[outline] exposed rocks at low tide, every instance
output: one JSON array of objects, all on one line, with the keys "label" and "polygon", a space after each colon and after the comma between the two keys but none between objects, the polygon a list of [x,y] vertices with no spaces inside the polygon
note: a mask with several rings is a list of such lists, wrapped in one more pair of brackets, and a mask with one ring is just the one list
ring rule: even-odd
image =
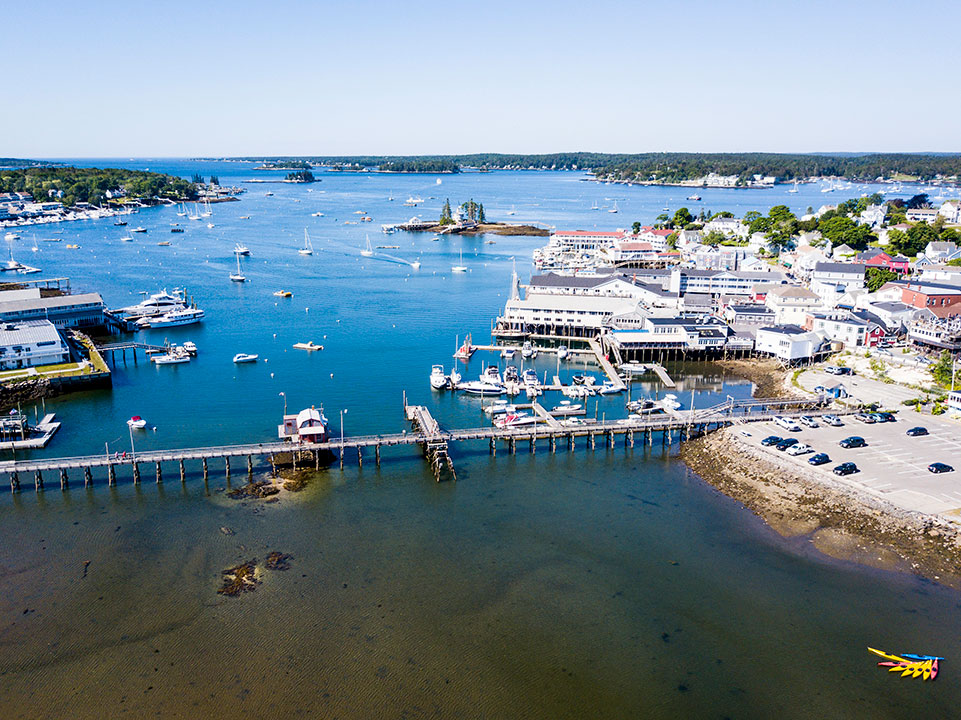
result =
[{"label": "exposed rocks at low tide", "polygon": [[280,492],[280,487],[269,480],[257,480],[228,492],[226,495],[232,499],[264,499],[277,494]]},{"label": "exposed rocks at low tide", "polygon": [[912,572],[956,588],[961,588],[961,534],[947,521],[941,518],[902,510],[849,486],[774,457],[769,457],[741,440],[735,431],[728,429],[685,443],[680,456],[695,473],[727,495],[742,503],[783,536],[809,536],[814,547],[828,555],[876,567]]},{"label": "exposed rocks at low tide", "polygon": [[266,565],[267,569],[272,570],[285,571],[289,569],[292,555],[279,552],[280,551],[273,551],[267,554]]},{"label": "exposed rocks at low tide", "polygon": [[254,591],[260,582],[256,575],[256,558],[223,571],[223,586],[216,592],[229,597],[235,597],[241,594]]}]

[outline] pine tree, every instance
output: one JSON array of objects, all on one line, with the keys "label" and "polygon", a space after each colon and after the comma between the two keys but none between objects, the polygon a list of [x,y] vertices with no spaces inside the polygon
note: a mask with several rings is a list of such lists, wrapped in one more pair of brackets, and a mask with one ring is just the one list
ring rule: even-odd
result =
[{"label": "pine tree", "polygon": [[440,224],[444,225],[453,223],[452,218],[450,203],[449,204],[449,198],[447,198],[443,207],[440,218]]},{"label": "pine tree", "polygon": [[482,224],[486,223],[486,217],[484,209],[482,202],[479,206],[478,215],[478,222]]}]

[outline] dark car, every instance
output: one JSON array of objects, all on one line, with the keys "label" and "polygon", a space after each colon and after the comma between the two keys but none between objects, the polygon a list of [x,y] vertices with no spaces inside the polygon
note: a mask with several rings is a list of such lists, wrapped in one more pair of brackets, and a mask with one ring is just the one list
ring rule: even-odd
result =
[{"label": "dark car", "polygon": [[780,451],[784,451],[788,448],[798,443],[798,440],[795,438],[785,438],[775,445],[776,449]]},{"label": "dark car", "polygon": [[781,437],[772,435],[765,438],[761,441],[761,446],[769,446],[776,445],[782,441]]},{"label": "dark car", "polygon": [[825,464],[831,461],[829,457],[826,453],[817,453],[807,460],[809,464],[817,466]]},{"label": "dark car", "polygon": [[859,472],[859,470],[854,462],[844,462],[835,467],[832,471],[837,475],[847,475]]},{"label": "dark car", "polygon": [[853,369],[848,367],[837,367],[838,372],[835,374],[842,375],[854,375]]},{"label": "dark car", "polygon": [[881,422],[896,422],[897,420],[894,414],[887,412],[878,413]]},{"label": "dark car", "polygon": [[929,434],[926,428],[921,426],[911,428],[906,431],[906,435],[911,437],[924,436]]},{"label": "dark car", "polygon": [[851,436],[840,441],[839,446],[846,449],[854,448],[865,447],[868,445],[867,444],[864,439],[858,436]]},{"label": "dark car", "polygon": [[929,465],[928,469],[931,473],[940,474],[940,473],[953,472],[954,468],[951,466],[940,462],[936,462]]}]

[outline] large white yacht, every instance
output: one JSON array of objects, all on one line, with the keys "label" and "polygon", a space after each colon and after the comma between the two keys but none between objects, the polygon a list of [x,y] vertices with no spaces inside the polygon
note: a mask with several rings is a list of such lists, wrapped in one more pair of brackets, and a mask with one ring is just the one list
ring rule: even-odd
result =
[{"label": "large white yacht", "polygon": [[174,310],[157,317],[149,318],[144,318],[137,322],[139,326],[153,328],[179,326],[199,323],[204,316],[204,311],[198,308],[182,308],[184,309]]},{"label": "large white yacht", "polygon": [[173,311],[186,309],[186,305],[183,291],[176,289],[170,294],[165,290],[151,295],[137,305],[122,308],[120,311],[126,318],[131,319],[161,315]]}]

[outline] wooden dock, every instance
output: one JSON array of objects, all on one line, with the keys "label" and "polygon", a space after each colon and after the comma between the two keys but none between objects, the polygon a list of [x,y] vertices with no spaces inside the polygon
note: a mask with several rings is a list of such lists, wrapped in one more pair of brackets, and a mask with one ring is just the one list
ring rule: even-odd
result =
[{"label": "wooden dock", "polygon": [[[559,441],[565,442],[572,451],[581,439],[593,450],[599,438],[613,449],[616,437],[622,437],[625,445],[633,446],[637,435],[650,444],[657,433],[666,445],[736,423],[766,420],[778,414],[795,417],[801,414],[819,415],[830,411],[824,401],[802,399],[729,400],[717,406],[639,419],[626,419],[568,424],[559,422],[512,428],[484,427],[446,430],[421,406],[405,406],[406,415],[414,425],[414,432],[356,436],[319,443],[270,442],[139,452],[123,459],[107,454],[0,462],[0,472],[8,475],[12,492],[20,491],[21,475],[32,475],[36,489],[44,489],[44,473],[58,473],[62,490],[69,486],[69,472],[81,471],[85,486],[93,485],[93,470],[106,471],[108,485],[116,485],[118,469],[129,472],[135,484],[141,481],[141,465],[154,466],[158,483],[163,481],[163,464],[177,464],[181,483],[186,481],[186,462],[200,462],[204,481],[209,477],[209,461],[222,461],[225,478],[231,478],[231,461],[246,462],[246,475],[252,478],[255,458],[268,460],[273,470],[278,456],[291,456],[295,470],[299,459],[305,456],[313,459],[315,469],[320,467],[320,456],[340,451],[341,468],[347,452],[357,450],[358,463],[362,465],[363,450],[374,448],[376,464],[380,465],[382,448],[419,445],[430,462],[436,479],[441,480],[445,469],[455,478],[448,447],[453,443],[488,441],[491,454],[496,454],[498,442],[506,443],[511,453],[516,452],[517,443],[526,441],[533,453],[538,441],[548,441],[551,452],[555,452]],[[855,412],[834,410],[836,414]]]}]

